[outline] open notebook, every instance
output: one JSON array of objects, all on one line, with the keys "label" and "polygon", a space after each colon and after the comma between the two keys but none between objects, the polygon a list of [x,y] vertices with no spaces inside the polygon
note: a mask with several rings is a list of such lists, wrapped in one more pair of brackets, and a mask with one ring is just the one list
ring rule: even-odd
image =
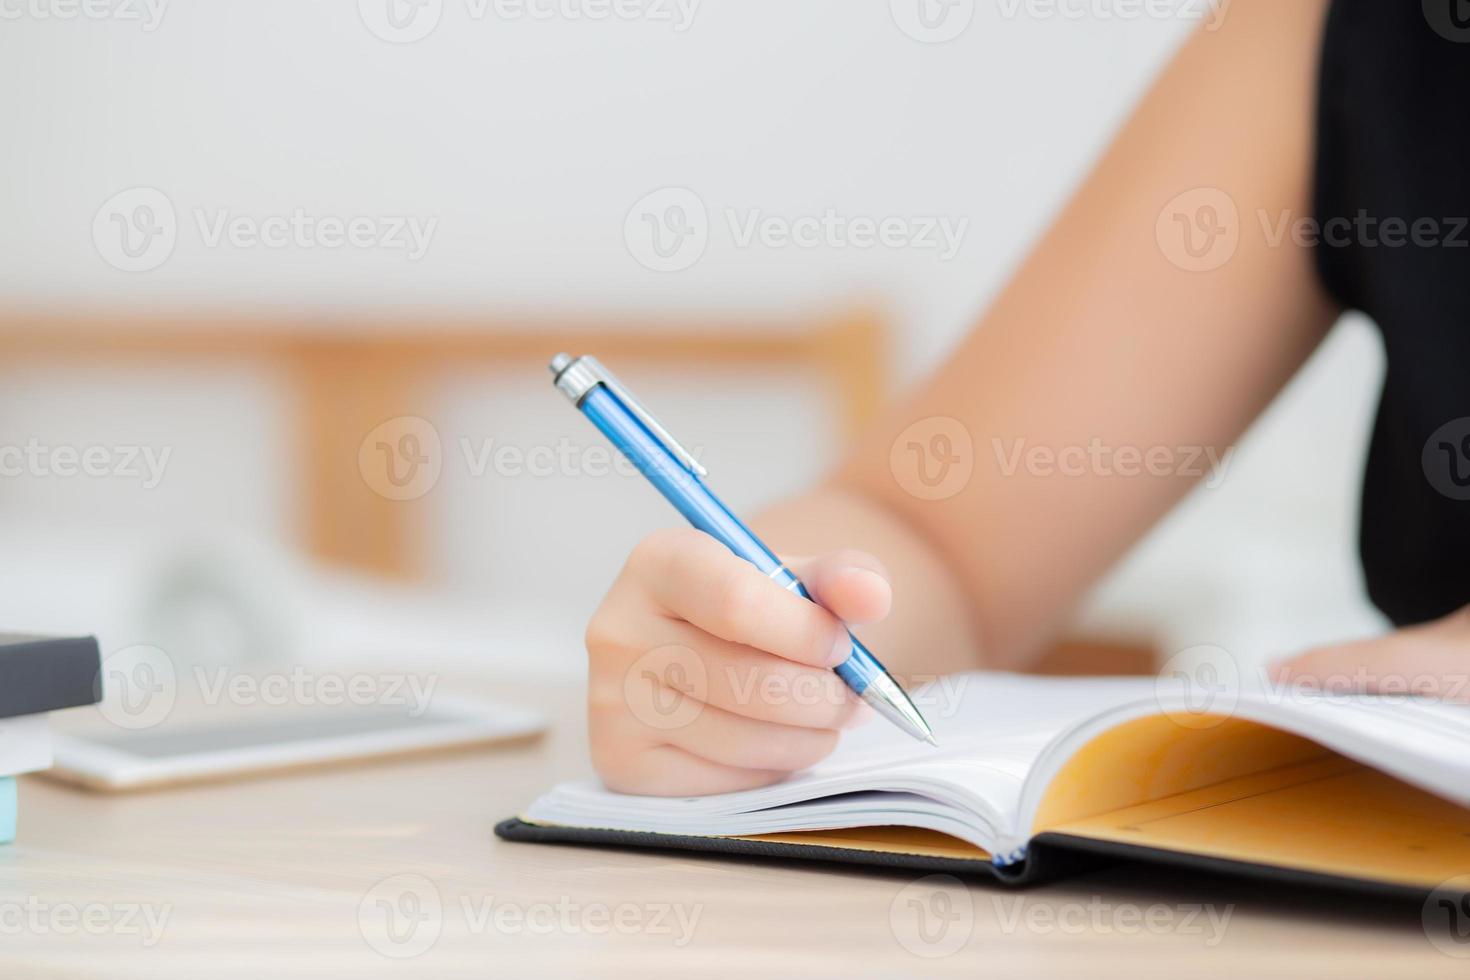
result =
[{"label": "open notebook", "polygon": [[938,734],[940,749],[920,745],[878,721],[849,734],[829,760],[776,786],[698,799],[617,795],[592,784],[562,784],[496,831],[511,840],[668,847],[978,873],[1014,883],[1052,876],[1104,854],[1421,894],[1470,871],[1470,707],[1407,698],[1327,697],[1275,689],[1240,695],[1227,714],[1208,713],[1146,679],[1040,679],[1001,674],[966,674],[941,679],[915,696]]}]

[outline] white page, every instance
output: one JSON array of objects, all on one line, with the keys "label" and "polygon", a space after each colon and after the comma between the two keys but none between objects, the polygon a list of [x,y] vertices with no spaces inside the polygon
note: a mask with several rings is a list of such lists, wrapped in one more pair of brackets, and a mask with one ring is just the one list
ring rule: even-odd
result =
[{"label": "white page", "polygon": [[1324,699],[1276,691],[1252,696],[1245,703],[1244,716],[1271,722],[1316,740],[1333,749],[1461,805],[1470,806],[1470,705],[1394,696],[1380,697],[1364,696]]},{"label": "white page", "polygon": [[0,719],[0,776],[17,775],[47,769],[52,765],[52,742],[46,712]]},{"label": "white page", "polygon": [[[885,825],[925,827],[951,834],[996,854],[1001,863],[1021,858],[1040,799],[1050,781],[1076,750],[1107,729],[1134,719],[1171,711],[1186,714],[1188,706],[1160,690],[1153,678],[1043,678],[977,673],[948,676],[913,693],[937,733],[939,749],[919,744],[880,720],[846,735],[834,754],[816,767],[771,787],[724,795],[679,799],[617,795],[592,784],[566,784],[536,801],[525,815],[534,821],[595,828],[703,835],[734,835]],[[1470,807],[1470,706],[1432,703],[1406,697],[1331,697],[1289,690],[1269,689],[1241,694],[1229,713],[1314,739],[1325,747]]]},{"label": "white page", "polygon": [[[1333,696],[1296,688],[1268,687],[1238,694],[1233,703],[1216,708],[1221,713],[1303,736],[1333,751],[1460,805],[1470,807],[1470,705],[1402,696],[1347,695]],[[1075,731],[1061,736],[1038,762],[1015,826],[1015,835],[1002,843],[1028,837],[1042,796],[1050,782],[1076,751],[1106,730],[1139,718],[1165,713],[1187,719],[1193,712],[1181,696],[1160,694],[1148,700],[1114,707],[1082,722]]]},{"label": "white page", "polygon": [[1111,706],[1150,697],[1155,687],[1151,678],[1040,678],[994,673],[968,673],[943,678],[914,692],[914,699],[937,733],[939,749],[917,742],[880,719],[846,735],[834,754],[817,766],[772,787],[723,795],[678,799],[617,795],[592,784],[565,784],[534,803],[525,816],[534,821],[611,829],[707,835],[729,835],[896,824],[943,830],[993,852],[1001,839],[1009,841],[1019,813],[1024,782],[1041,753],[1057,736]]}]

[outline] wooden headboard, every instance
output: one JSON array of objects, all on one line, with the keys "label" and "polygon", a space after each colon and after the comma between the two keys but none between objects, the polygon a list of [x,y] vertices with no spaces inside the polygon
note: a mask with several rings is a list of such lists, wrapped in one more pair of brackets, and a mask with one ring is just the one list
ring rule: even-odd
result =
[{"label": "wooden headboard", "polygon": [[394,502],[371,491],[358,469],[358,445],[375,426],[397,416],[430,414],[435,382],[448,372],[474,366],[520,371],[538,369],[558,350],[591,351],[620,363],[706,364],[797,367],[823,377],[837,396],[836,410],[846,431],[855,432],[872,416],[888,392],[884,328],[877,313],[859,309],[805,318],[734,318],[697,314],[648,318],[556,318],[391,314],[214,314],[0,313],[0,357],[11,366],[32,362],[65,366],[126,361],[196,363],[209,360],[256,361],[290,379],[302,408],[294,452],[301,484],[296,495],[307,550],[324,561],[396,577],[415,577],[413,538],[416,502]]}]

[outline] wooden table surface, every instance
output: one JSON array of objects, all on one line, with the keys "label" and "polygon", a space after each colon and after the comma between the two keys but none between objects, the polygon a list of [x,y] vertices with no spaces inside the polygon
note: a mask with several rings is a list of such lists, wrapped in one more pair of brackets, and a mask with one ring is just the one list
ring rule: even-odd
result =
[{"label": "wooden table surface", "polygon": [[1395,903],[1124,866],[1021,893],[942,878],[678,854],[512,844],[494,838],[492,827],[554,782],[588,774],[579,692],[569,686],[522,686],[516,694],[554,717],[553,731],[537,742],[121,795],[97,795],[32,777],[22,780],[20,840],[0,852],[0,977],[198,978],[324,976],[745,976],[1240,977],[1465,977],[1470,964],[1435,947],[1421,926],[1418,903]]}]

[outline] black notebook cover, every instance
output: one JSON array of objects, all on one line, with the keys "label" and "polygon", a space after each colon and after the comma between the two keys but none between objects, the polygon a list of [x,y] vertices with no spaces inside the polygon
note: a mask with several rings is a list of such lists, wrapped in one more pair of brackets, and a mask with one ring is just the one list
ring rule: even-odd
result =
[{"label": "black notebook cover", "polygon": [[532,824],[514,817],[497,824],[495,834],[505,840],[537,843],[629,847],[747,856],[765,859],[824,862],[971,877],[1009,886],[1021,886],[1054,880],[1131,860],[1220,874],[1241,875],[1285,884],[1342,889],[1388,897],[1422,901],[1430,890],[1414,886],[1353,878],[1044,832],[1031,841],[1025,860],[1002,868],[987,860],[946,857],[750,839],[662,834]]},{"label": "black notebook cover", "polygon": [[50,637],[0,633],[0,719],[97,703],[101,696],[99,647],[95,637]]}]

